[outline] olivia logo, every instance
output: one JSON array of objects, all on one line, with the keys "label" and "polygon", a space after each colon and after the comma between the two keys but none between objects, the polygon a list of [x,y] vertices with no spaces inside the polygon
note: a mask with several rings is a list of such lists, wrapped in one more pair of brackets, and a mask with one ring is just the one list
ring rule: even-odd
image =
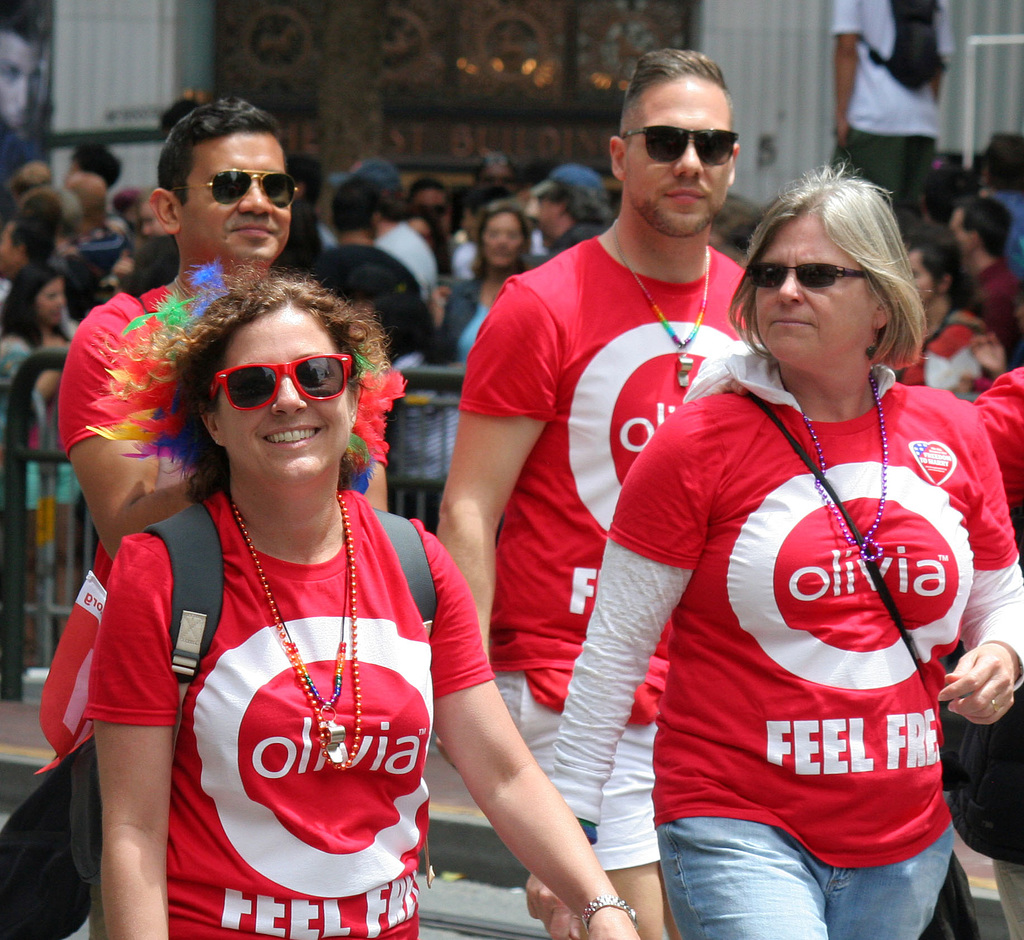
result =
[{"label": "olivia logo", "polygon": [[[802,679],[833,688],[856,690],[888,688],[914,675],[915,666],[879,600],[869,601],[875,589],[858,553],[836,534],[835,518],[824,506],[809,473],[786,480],[769,493],[741,527],[728,564],[728,595],[739,625],[779,667]],[[928,484],[910,467],[890,466],[883,532],[900,534],[898,539],[883,537],[882,574],[900,606],[912,612],[907,624],[921,657],[928,660],[938,648],[940,656],[954,641],[970,587],[970,548],[961,514],[951,507],[946,490]],[[879,498],[879,475],[877,462],[830,465],[829,478],[855,515],[869,519]],[[827,550],[814,554],[809,547],[824,544]],[[864,617],[865,604],[876,613]]]},{"label": "olivia logo", "polygon": [[[403,636],[392,620],[360,617],[359,654],[365,727],[352,772],[341,775],[324,765],[303,695],[296,694],[294,675],[275,632],[261,628],[219,657],[196,699],[194,717],[203,788],[216,804],[218,820],[232,848],[255,872],[296,894],[332,898],[343,884],[347,895],[364,893],[405,873],[404,856],[416,848],[428,798],[426,786],[411,769],[420,759],[433,717],[429,644]],[[301,649],[319,689],[329,689],[341,626],[338,617],[311,617],[287,621],[287,630]],[[325,799],[343,785],[345,798],[332,800],[321,809],[322,830],[311,833],[281,808],[286,805],[301,805],[301,799]],[[388,721],[376,722],[369,717],[393,712],[414,717],[401,725],[415,733],[404,735]],[[380,828],[356,824],[371,812],[379,812]],[[347,669],[342,698],[350,695]],[[350,705],[345,700],[339,713],[347,718]]]},{"label": "olivia logo", "polygon": [[950,477],[957,467],[957,457],[948,446],[939,442],[913,441],[908,445],[917,463],[928,479],[937,485],[941,485]]},{"label": "olivia logo", "polygon": [[[580,500],[602,528],[609,529],[624,476],[655,430],[683,400],[676,378],[677,357],[660,323],[652,322],[627,331],[607,343],[586,366],[577,383],[568,420],[569,459]],[[705,323],[686,349],[699,362],[724,350],[734,341],[724,333]],[[692,330],[693,323],[673,321],[673,328],[684,337]]]}]

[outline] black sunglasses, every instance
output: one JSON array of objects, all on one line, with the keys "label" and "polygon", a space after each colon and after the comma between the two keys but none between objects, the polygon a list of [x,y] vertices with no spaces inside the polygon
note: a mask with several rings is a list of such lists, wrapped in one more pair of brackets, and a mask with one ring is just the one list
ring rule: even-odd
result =
[{"label": "black sunglasses", "polygon": [[303,396],[314,400],[328,400],[339,396],[346,390],[353,358],[345,353],[302,358],[288,363],[266,364],[246,364],[230,368],[217,373],[211,385],[210,398],[214,399],[220,386],[224,389],[229,404],[237,410],[254,410],[269,404],[277,395],[282,376],[287,375]]},{"label": "black sunglasses", "polygon": [[[213,198],[218,203],[224,205],[233,205],[242,199],[249,191],[254,180],[258,183],[269,202],[277,208],[287,208],[293,202],[296,186],[295,180],[287,174],[279,171],[258,171],[235,169],[230,169],[216,173],[210,181],[199,185],[210,187]],[[193,188],[188,186],[174,188],[178,190]]]},{"label": "black sunglasses", "polygon": [[799,283],[804,287],[812,289],[830,287],[841,277],[852,277],[865,278],[867,273],[862,270],[856,270],[825,263],[807,263],[794,266],[788,266],[774,263],[756,262],[747,266],[745,276],[758,288],[778,288],[783,284],[789,270],[793,270]]},{"label": "black sunglasses", "polygon": [[692,138],[699,159],[704,165],[717,166],[726,163],[732,154],[739,134],[729,131],[712,129],[692,130],[669,126],[647,126],[646,127],[624,132],[621,136],[625,138],[639,134],[645,135],[647,153],[651,160],[664,163],[674,162],[683,156]]}]

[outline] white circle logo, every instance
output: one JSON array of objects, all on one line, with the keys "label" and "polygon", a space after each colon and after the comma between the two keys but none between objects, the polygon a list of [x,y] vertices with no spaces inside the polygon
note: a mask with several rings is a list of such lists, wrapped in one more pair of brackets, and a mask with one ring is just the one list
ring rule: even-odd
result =
[{"label": "white circle logo", "polygon": [[[225,652],[217,661],[196,699],[194,722],[202,768],[202,788],[215,802],[218,816],[231,845],[242,859],[261,875],[294,892],[319,897],[336,897],[342,885],[346,896],[363,893],[403,874],[402,856],[415,848],[420,837],[416,817],[429,796],[423,780],[410,792],[395,799],[396,821],[378,832],[365,848],[345,854],[314,847],[287,828],[267,805],[251,797],[239,769],[250,762],[240,754],[238,747],[247,710],[262,688],[292,669],[273,630],[258,630],[241,645]],[[401,638],[393,621],[359,618],[359,665],[380,666],[399,676],[422,706],[431,725],[433,714],[429,643]],[[288,630],[304,652],[307,663],[334,663],[340,626],[339,618],[318,617],[288,621]],[[252,758],[270,763],[270,754],[291,755],[297,743],[284,737],[268,739],[267,746]],[[341,773],[328,768],[319,773],[335,775]],[[301,694],[291,681],[295,696]],[[339,804],[339,820],[345,808]]]},{"label": "white circle logo", "polygon": [[[828,513],[809,473],[789,479],[770,493],[742,526],[728,566],[728,595],[739,624],[777,665],[802,679],[831,687],[854,690],[885,688],[906,680],[916,669],[894,624],[885,631],[884,647],[863,649],[844,648],[815,634],[814,623],[815,603],[842,602],[847,594],[855,605],[854,593],[875,591],[855,549],[828,563],[809,558],[805,567],[777,571],[778,559],[797,556],[805,546],[785,544],[813,513]],[[910,468],[889,466],[885,514],[890,523],[898,516],[938,534],[949,549],[936,559],[912,559],[916,567],[911,572],[909,559],[898,554],[900,549],[883,539],[886,554],[879,565],[893,593],[910,630],[919,653],[927,662],[934,649],[954,642],[969,591],[972,555],[961,514],[951,506],[943,489],[925,483]],[[829,467],[829,478],[847,505],[858,499],[878,500],[879,464],[867,462]],[[913,627],[913,614],[922,608],[936,615],[931,621]],[[801,624],[793,614],[793,598],[805,603],[807,622]],[[900,532],[902,525],[887,530]]]},{"label": "white circle logo", "polygon": [[[663,353],[668,339],[660,323],[650,323],[626,331],[609,342],[589,362],[577,382],[568,419],[569,461],[581,502],[604,530],[609,530],[621,487],[617,466],[625,461],[627,466],[670,412],[681,404],[684,392],[675,379],[676,352]],[[623,390],[635,372],[656,359],[670,359],[673,365],[660,389],[643,389],[635,403],[626,403],[635,409],[649,408],[649,413],[620,415],[617,408]],[[717,355],[735,341],[722,332],[704,323],[686,350],[698,360]],[[692,328],[693,323],[672,322],[675,331],[684,337]],[[632,452],[624,457],[623,450]]]}]

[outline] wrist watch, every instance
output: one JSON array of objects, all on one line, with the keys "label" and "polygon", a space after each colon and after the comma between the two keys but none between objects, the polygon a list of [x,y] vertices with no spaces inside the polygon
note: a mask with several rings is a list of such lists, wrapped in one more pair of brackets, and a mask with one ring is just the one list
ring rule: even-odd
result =
[{"label": "wrist watch", "polygon": [[613,895],[600,895],[590,902],[582,911],[582,920],[585,928],[589,931],[590,918],[600,909],[608,907],[614,907],[626,912],[635,928],[637,928],[637,920],[635,911],[625,900]]}]

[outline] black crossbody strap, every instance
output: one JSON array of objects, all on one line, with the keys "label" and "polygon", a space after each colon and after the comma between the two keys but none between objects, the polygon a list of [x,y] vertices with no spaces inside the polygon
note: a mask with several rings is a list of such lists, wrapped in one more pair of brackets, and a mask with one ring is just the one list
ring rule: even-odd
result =
[{"label": "black crossbody strap", "polygon": [[[767,403],[752,393],[750,398],[778,428],[815,477],[841,514],[859,548],[863,546],[863,537],[844,505],[818,466]],[[865,558],[862,553],[861,559],[868,570],[875,588],[897,628],[913,660],[916,669],[923,682],[923,671],[914,641],[904,623],[901,614],[876,562]]]}]

